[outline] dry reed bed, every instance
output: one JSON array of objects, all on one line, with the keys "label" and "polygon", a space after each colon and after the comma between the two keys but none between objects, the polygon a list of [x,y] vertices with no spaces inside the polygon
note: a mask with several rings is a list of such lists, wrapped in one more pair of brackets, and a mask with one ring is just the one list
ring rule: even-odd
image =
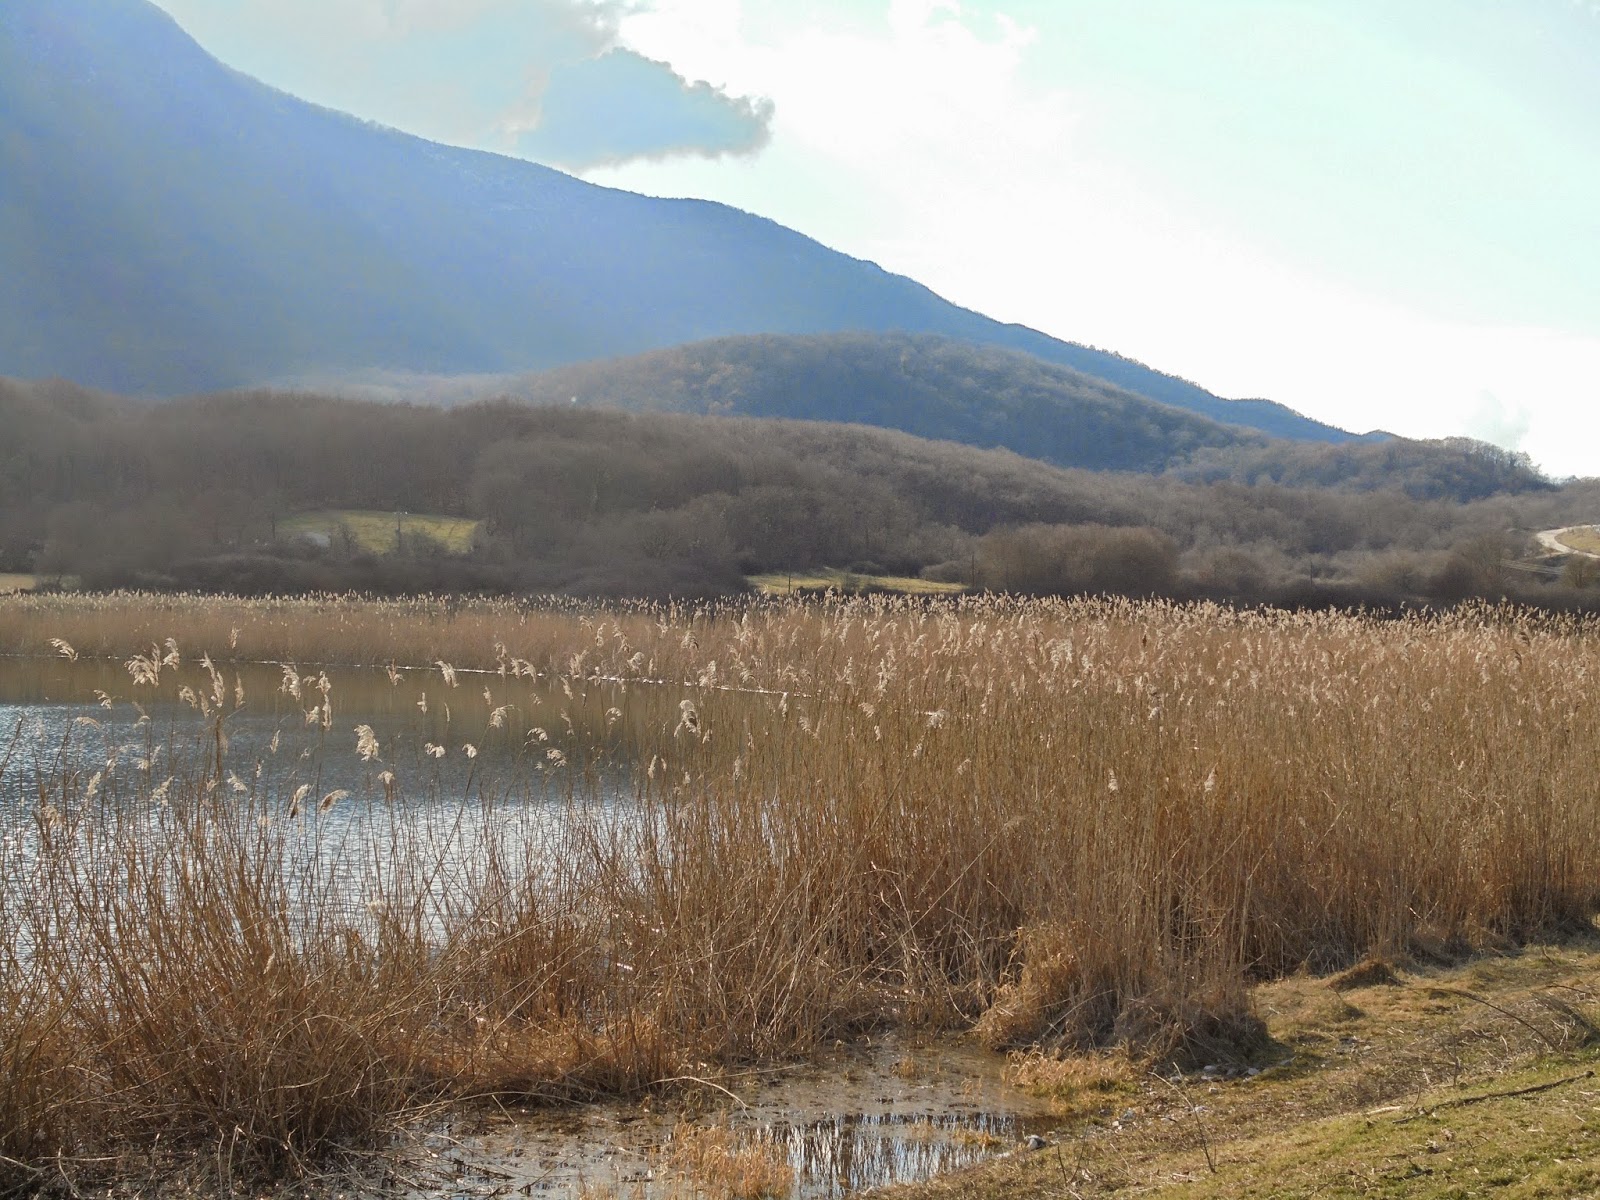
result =
[{"label": "dry reed bed", "polygon": [[[182,594],[118,593],[91,595],[38,593],[5,598],[0,607],[0,655],[50,653],[50,639],[64,639],[86,657],[124,658],[175,637],[197,653],[206,650],[217,659],[352,665],[427,665],[442,660],[464,670],[497,669],[503,659],[498,647],[514,646],[518,655],[541,671],[566,670],[571,654],[592,650],[576,632],[572,621],[590,611],[583,603],[549,599],[533,604],[504,600],[463,600],[446,596],[380,601],[333,595],[290,599],[235,599]],[[686,619],[689,609],[624,604],[607,613],[624,629],[648,629],[664,619],[675,622]]]},{"label": "dry reed bed", "polygon": [[352,797],[367,831],[354,852],[372,906],[355,914],[328,890],[315,796],[292,822],[273,762],[238,762],[203,728],[177,771],[113,770],[90,788],[76,773],[43,773],[27,829],[0,857],[0,1151],[24,1180],[56,1159],[86,1163],[162,1142],[221,1146],[235,1163],[273,1169],[375,1130],[423,1098],[498,1090],[548,1098],[636,1090],[889,1023],[971,1028],[993,1046],[1116,1042],[1164,1056],[1249,1038],[1248,980],[1374,953],[1432,952],[1587,922],[1600,906],[1600,813],[1588,751],[1600,736],[1600,641],[1593,626],[1484,609],[1398,622],[1103,602],[956,601],[577,611],[471,606],[179,601],[147,617],[137,597],[0,606],[6,644],[32,650],[52,637],[122,655],[177,630],[188,652],[309,658],[322,646],[375,661],[443,657],[500,668],[673,681],[677,717],[645,738],[628,819],[589,803],[592,781],[570,772],[560,832],[530,835],[517,781],[469,801],[499,816],[426,832],[380,796]]}]

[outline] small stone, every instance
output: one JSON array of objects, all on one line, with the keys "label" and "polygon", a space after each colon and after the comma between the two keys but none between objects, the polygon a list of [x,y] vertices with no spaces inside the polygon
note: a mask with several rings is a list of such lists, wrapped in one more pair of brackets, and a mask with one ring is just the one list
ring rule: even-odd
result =
[{"label": "small stone", "polygon": [[1041,1136],[1037,1134],[1033,1134],[1028,1137],[1026,1143],[1026,1148],[1030,1151],[1037,1151],[1046,1148],[1049,1143]]}]

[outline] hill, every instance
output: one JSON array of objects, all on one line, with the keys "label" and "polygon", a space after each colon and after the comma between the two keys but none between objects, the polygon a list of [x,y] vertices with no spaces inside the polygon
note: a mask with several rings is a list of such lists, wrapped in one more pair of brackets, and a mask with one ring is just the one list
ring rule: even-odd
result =
[{"label": "hill", "polygon": [[1300,489],[1333,488],[1362,491],[1399,491],[1418,499],[1466,502],[1500,495],[1553,490],[1555,485],[1539,471],[1527,454],[1508,450],[1475,439],[1457,437],[1426,440],[1395,438],[1339,444],[1312,444],[1278,439],[1228,447],[1200,447],[1187,461],[1171,469],[1174,475],[1187,481],[1213,483],[1225,481],[1255,485],[1271,484]]},{"label": "hill", "polygon": [[717,339],[625,358],[565,367],[510,382],[504,390],[519,399],[541,404],[710,415],[771,417],[853,423],[900,430],[920,437],[1007,449],[1060,466],[1156,472],[1190,459],[1198,450],[1263,445],[1263,437],[1129,392],[1098,379],[1021,352],[927,335],[845,333],[807,336],[750,335]]},{"label": "hill", "polygon": [[767,220],[712,203],[648,198],[589,184],[536,164],[438,145],[300,101],[222,66],[147,0],[7,0],[0,13],[0,261],[0,375],[61,376],[128,394],[161,396],[377,368],[442,374],[523,371],[656,349],[727,334],[903,330],[934,333],[1019,349],[1200,415],[1282,436],[1340,443],[1352,436],[1265,401],[1235,402],[1113,354],[1060,341],[956,307],[915,282],[839,253]]},{"label": "hill", "polygon": [[1272,438],[1157,402],[1029,354],[932,335],[846,333],[815,335],[741,335],[521,376],[429,378],[377,373],[336,389],[351,398],[401,400],[450,406],[499,397],[550,406],[833,421],[896,429],[921,437],[1006,449],[1062,467],[1173,474],[1185,480],[1370,491],[1399,490],[1417,498],[1463,501],[1551,487],[1526,456],[1468,439],[1417,440],[1389,437],[1331,443]]}]

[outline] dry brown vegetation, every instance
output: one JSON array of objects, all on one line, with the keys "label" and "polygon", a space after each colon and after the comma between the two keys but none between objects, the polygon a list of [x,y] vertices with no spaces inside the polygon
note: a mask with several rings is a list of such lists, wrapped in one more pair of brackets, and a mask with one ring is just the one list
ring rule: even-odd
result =
[{"label": "dry brown vegetation", "polygon": [[[291,394],[205,397],[149,407],[0,381],[0,421],[13,451],[0,467],[0,569],[86,586],[278,596],[344,590],[388,596],[428,592],[692,598],[738,594],[751,574],[837,572],[915,577],[979,589],[1223,600],[1291,607],[1382,607],[1508,596],[1555,609],[1596,606],[1591,581],[1508,567],[1533,550],[1526,532],[1595,519],[1595,482],[1550,486],[1513,455],[1474,443],[1272,444],[1216,451],[1174,475],[1059,469],[1032,459],[857,425],[576,409],[562,392],[558,408],[492,402],[446,411]],[[1199,443],[1168,426],[1193,419],[1167,408],[1125,429],[1105,463],[1142,459],[1157,441],[1173,451]],[[329,512],[370,513],[369,537],[329,521]],[[319,546],[296,534],[310,528],[332,534]],[[1007,437],[997,425],[979,440]]]},{"label": "dry brown vegetation", "polygon": [[793,1183],[793,1173],[783,1147],[772,1142],[743,1138],[725,1126],[681,1122],[675,1129],[665,1157],[671,1168],[693,1180],[704,1194],[726,1200],[760,1200],[788,1195]]},{"label": "dry brown vegetation", "polygon": [[[0,1161],[22,1185],[58,1169],[89,1175],[131,1152],[209,1145],[228,1170],[281,1170],[332,1146],[374,1137],[423,1099],[499,1092],[549,1100],[647,1089],[730,1064],[802,1053],[822,1041],[889,1024],[975,1029],[994,1046],[1123,1048],[1164,1059],[1247,1054],[1260,1034],[1247,985],[1303,967],[1340,968],[1369,955],[1439,955],[1588,922],[1600,905],[1600,816],[1587,749],[1600,737],[1600,630],[1587,623],[1484,608],[1391,622],[1151,604],[965,599],[555,611],[496,604],[259,603],[115,597],[10,599],[0,606],[0,649],[133,656],[177,634],[185,655],[471,666],[559,676],[573,693],[615,677],[655,723],[638,741],[633,790],[618,803],[575,767],[504,780],[451,802],[412,783],[342,799],[291,791],[294,745],[247,760],[227,749],[230,684],[199,681],[195,730],[162,752],[112,747],[95,773],[43,763],[0,855]],[[537,821],[559,795],[563,820]]]}]

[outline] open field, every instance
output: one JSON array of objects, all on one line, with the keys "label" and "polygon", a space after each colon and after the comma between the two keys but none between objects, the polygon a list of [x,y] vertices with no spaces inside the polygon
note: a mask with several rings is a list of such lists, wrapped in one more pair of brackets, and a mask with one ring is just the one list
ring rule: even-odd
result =
[{"label": "open field", "polygon": [[465,553],[471,549],[480,521],[439,515],[349,510],[325,510],[311,513],[302,513],[278,522],[279,536],[316,535],[332,539],[341,536],[341,529],[347,530],[361,549],[376,554],[394,553],[400,540],[408,536],[426,537],[452,553]]},{"label": "open field", "polygon": [[871,589],[913,595],[956,595],[966,590],[963,584],[937,582],[913,577],[882,575],[865,575],[839,570],[793,573],[773,573],[748,576],[747,582],[765,595],[786,596],[806,591],[836,590],[842,592],[853,592]]},{"label": "open field", "polygon": [[37,577],[32,575],[0,573],[0,594],[31,590],[37,583]]},{"label": "open field", "polygon": [[[103,747],[88,765],[40,745],[0,745],[17,819],[0,866],[0,1150],[20,1183],[63,1162],[91,1182],[99,1164],[171,1146],[200,1148],[235,1171],[283,1172],[341,1145],[371,1143],[427,1100],[485,1094],[545,1102],[647,1091],[883,1029],[966,1032],[990,1047],[1062,1051],[1117,1047],[1133,1063],[1267,1061],[1274,1053],[1270,981],[1380,955],[1445,957],[1587,927],[1600,905],[1600,802],[1587,749],[1600,740],[1600,627],[1485,608],[1391,622],[1152,604],[953,599],[590,608],[437,601],[385,603],[50,596],[0,602],[0,652],[128,659],[130,682],[111,701],[181,697],[193,718]],[[428,762],[364,740],[317,661],[433,666],[431,704],[483,689],[485,706],[527,707],[531,677],[587,712],[603,689],[630,759],[620,794],[541,737],[508,750],[511,772],[443,792]],[[282,678],[305,710],[268,749],[228,733],[242,704],[233,659],[296,661]],[[358,781],[325,790],[331,754],[354,762]]]}]

